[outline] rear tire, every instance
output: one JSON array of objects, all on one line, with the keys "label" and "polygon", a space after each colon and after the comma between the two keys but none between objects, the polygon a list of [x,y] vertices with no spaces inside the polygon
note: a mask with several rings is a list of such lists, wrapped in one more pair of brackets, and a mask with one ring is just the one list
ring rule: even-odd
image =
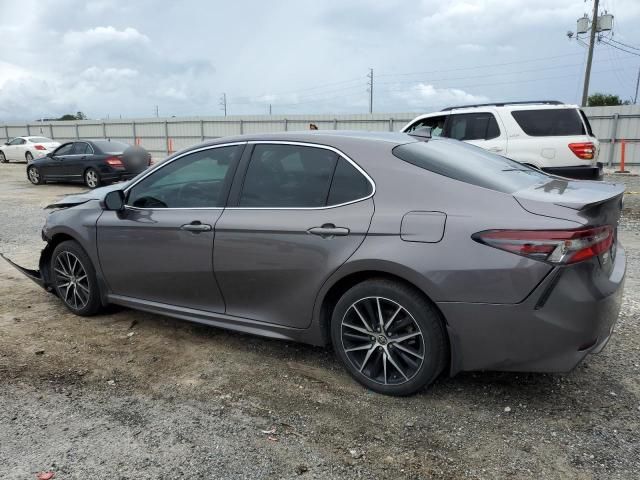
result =
[{"label": "rear tire", "polygon": [[331,337],[335,351],[350,375],[365,387],[382,394],[401,396],[413,394],[432,383],[445,368],[448,349],[443,320],[433,305],[418,291],[400,282],[381,278],[368,280],[356,285],[343,294],[334,309],[331,321]]},{"label": "rear tire", "polygon": [[30,164],[33,160],[33,156],[30,152],[26,152],[25,157],[27,164]]},{"label": "rear tire", "polygon": [[5,152],[0,151],[0,163],[8,163],[8,161],[4,153]]},{"label": "rear tire", "polygon": [[101,181],[98,171],[93,168],[88,168],[84,174],[84,182],[87,187],[91,189],[97,188],[101,185]]},{"label": "rear tire", "polygon": [[29,166],[27,170],[27,175],[30,182],[35,185],[40,185],[44,182],[37,167],[33,166]]},{"label": "rear tire", "polygon": [[50,268],[51,281],[58,296],[72,313],[81,316],[92,316],[99,312],[102,307],[95,269],[89,257],[79,244],[72,240],[61,242],[52,252]]}]

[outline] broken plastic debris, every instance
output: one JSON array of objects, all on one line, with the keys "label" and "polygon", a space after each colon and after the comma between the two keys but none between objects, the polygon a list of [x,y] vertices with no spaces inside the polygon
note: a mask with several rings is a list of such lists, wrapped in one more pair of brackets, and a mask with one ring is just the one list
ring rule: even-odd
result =
[{"label": "broken plastic debris", "polygon": [[50,480],[54,478],[55,476],[55,472],[51,471],[45,471],[47,472],[41,472],[36,475],[37,480]]}]

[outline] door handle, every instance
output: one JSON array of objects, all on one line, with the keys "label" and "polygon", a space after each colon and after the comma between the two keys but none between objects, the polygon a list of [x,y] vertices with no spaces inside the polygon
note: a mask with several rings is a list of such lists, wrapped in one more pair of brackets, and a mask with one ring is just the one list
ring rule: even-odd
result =
[{"label": "door handle", "polygon": [[336,236],[347,236],[351,231],[347,228],[341,227],[337,227],[333,224],[329,224],[324,224],[320,227],[313,227],[307,230],[307,233],[320,236],[324,238],[330,238]]},{"label": "door handle", "polygon": [[182,230],[189,231],[195,233],[206,232],[212,230],[212,226],[208,224],[203,224],[197,220],[192,222],[181,226],[180,229]]}]

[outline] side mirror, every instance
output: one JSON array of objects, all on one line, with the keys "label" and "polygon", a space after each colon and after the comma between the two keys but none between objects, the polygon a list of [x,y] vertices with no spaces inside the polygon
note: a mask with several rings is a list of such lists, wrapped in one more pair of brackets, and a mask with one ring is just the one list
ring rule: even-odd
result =
[{"label": "side mirror", "polygon": [[120,211],[124,210],[125,198],[123,190],[114,190],[107,193],[104,199],[103,204],[103,209],[110,211]]}]

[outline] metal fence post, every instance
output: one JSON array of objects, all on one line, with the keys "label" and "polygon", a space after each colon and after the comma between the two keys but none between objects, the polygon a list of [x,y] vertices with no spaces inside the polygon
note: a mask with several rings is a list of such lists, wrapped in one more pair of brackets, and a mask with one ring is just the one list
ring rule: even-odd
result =
[{"label": "metal fence post", "polygon": [[241,118],[239,121],[239,126],[240,134],[241,136],[244,132],[244,126],[243,121]]},{"label": "metal fence post", "polygon": [[164,123],[165,143],[165,144],[167,155],[169,155],[169,149],[170,151],[169,144],[169,138],[168,127],[168,123],[165,119]]},{"label": "metal fence post", "polygon": [[132,121],[133,142],[134,145],[137,145],[137,135],[136,122],[134,121]]},{"label": "metal fence post", "polygon": [[52,140],[56,139],[54,138],[54,134],[53,125],[52,124],[49,124],[50,132],[50,137]]},{"label": "metal fence post", "polygon": [[106,131],[106,123],[104,122],[102,122],[102,128],[103,138],[105,139],[107,138]]},{"label": "metal fence post", "polygon": [[79,136],[79,130],[78,123],[76,123],[75,126],[75,135],[76,139],[77,139],[81,138]]},{"label": "metal fence post", "polygon": [[27,132],[28,136],[31,136],[31,130],[30,126],[31,128],[30,124],[27,123]]},{"label": "metal fence post", "polygon": [[393,126],[394,122],[393,118],[390,118],[389,121],[389,132],[393,132]]},{"label": "metal fence post", "polygon": [[338,119],[336,118],[334,118],[333,125],[333,129],[336,130],[338,129]]},{"label": "metal fence post", "polygon": [[610,139],[610,146],[608,154],[608,166],[611,167],[613,163],[614,154],[616,137],[617,133],[617,128],[619,116],[619,113],[615,112],[613,116],[613,120],[611,128]]},{"label": "metal fence post", "polygon": [[7,142],[9,139],[9,134],[8,127],[9,126],[5,125],[5,137]]},{"label": "metal fence post", "polygon": [[200,125],[201,141],[204,141],[205,137],[204,132],[204,121],[202,120],[200,120]]},{"label": "metal fence post", "polygon": [[288,119],[285,118],[284,121],[284,131],[288,131]]}]

